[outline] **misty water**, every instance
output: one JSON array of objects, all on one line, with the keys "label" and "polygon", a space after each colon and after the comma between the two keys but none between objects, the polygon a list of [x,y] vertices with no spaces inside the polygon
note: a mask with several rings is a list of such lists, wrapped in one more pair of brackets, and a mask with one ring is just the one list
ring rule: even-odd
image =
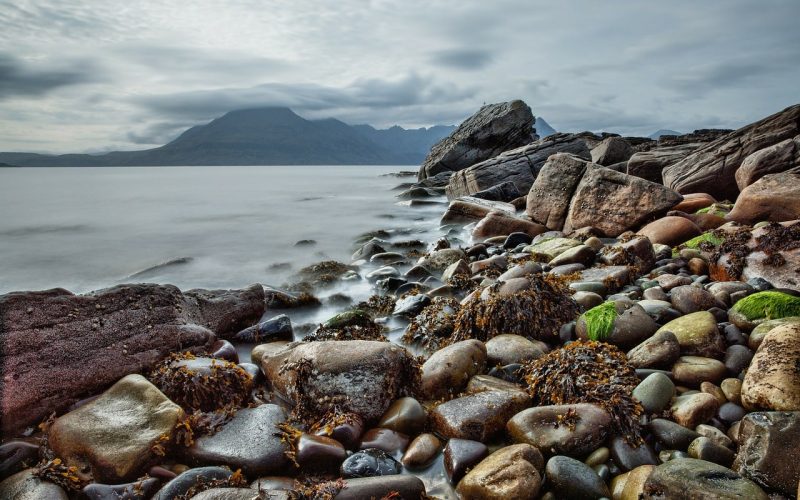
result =
[{"label": "misty water", "polygon": [[[171,283],[181,288],[236,288],[256,282],[279,287],[300,267],[329,258],[349,262],[355,237],[375,229],[402,229],[403,237],[425,239],[435,230],[442,206],[412,207],[398,203],[396,185],[416,179],[386,175],[413,167],[367,166],[257,166],[253,167],[153,167],[0,169],[0,293],[61,287],[79,293],[129,282]],[[297,246],[302,239],[316,242]]]}]

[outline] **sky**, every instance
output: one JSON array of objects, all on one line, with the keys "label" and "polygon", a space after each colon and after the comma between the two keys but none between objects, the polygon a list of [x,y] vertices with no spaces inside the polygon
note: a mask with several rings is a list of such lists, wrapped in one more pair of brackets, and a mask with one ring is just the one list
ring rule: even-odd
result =
[{"label": "sky", "polygon": [[190,126],[207,122],[231,110],[267,106],[287,106],[309,119],[333,117],[352,124],[368,123],[380,128],[396,125],[415,127],[459,123],[485,103],[521,99],[559,131],[601,130],[630,135],[648,135],[661,127],[686,132],[699,128],[736,128],[800,102],[800,0],[672,0],[668,1],[522,0],[259,0],[4,0],[0,2],[0,150],[56,153],[143,149],[166,143]]}]

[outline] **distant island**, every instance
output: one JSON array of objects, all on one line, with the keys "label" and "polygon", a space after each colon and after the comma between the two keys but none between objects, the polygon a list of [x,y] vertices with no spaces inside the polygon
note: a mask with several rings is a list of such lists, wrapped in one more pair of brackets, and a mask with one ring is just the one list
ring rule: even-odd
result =
[{"label": "distant island", "polygon": [[[337,119],[307,120],[285,107],[267,107],[232,111],[206,124],[191,127],[174,140],[160,147],[136,151],[119,151],[100,154],[73,154],[53,155],[11,152],[0,153],[0,166],[55,167],[96,166],[190,166],[263,165],[419,165],[434,144],[451,133],[456,127],[438,125],[427,128],[407,129],[397,126],[386,129],[377,129],[369,125],[349,125]],[[535,124],[541,137],[553,134],[555,130],[540,117]]]}]

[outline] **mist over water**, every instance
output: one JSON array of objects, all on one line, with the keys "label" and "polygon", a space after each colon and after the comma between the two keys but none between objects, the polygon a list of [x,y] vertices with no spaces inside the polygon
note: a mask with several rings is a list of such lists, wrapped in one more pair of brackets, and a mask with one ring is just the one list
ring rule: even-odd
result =
[{"label": "mist over water", "polygon": [[[79,293],[127,282],[171,283],[181,288],[234,288],[257,282],[278,287],[303,266],[329,258],[349,263],[354,238],[368,230],[404,228],[401,239],[428,239],[437,229],[442,206],[412,207],[397,204],[395,186],[415,179],[381,175],[413,168],[384,166],[258,166],[254,167],[153,167],[0,169],[0,293],[61,287]],[[295,246],[299,240],[315,240],[315,244]]]}]

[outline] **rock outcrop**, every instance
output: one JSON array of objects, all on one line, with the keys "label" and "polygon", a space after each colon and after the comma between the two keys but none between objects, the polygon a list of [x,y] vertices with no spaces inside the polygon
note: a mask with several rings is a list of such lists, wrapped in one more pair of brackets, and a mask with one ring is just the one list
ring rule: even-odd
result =
[{"label": "rock outcrop", "polygon": [[185,294],[172,285],[139,284],[118,286],[84,295],[75,295],[63,289],[34,292],[16,292],[0,296],[0,364],[3,373],[2,430],[7,432],[37,423],[54,411],[61,411],[83,397],[98,393],[126,375],[148,371],[169,353],[209,348],[215,339],[215,332],[225,336],[240,326],[255,323],[264,311],[264,295],[261,285],[234,291],[195,291]]},{"label": "rock outcrop", "polygon": [[597,138],[588,133],[578,134],[563,134],[559,133],[519,148],[511,150],[453,174],[446,189],[447,196],[451,199],[472,194],[489,188],[503,182],[513,182],[521,193],[527,193],[547,160],[552,155],[558,153],[571,153],[586,160],[590,159],[589,144]]},{"label": "rock outcrop", "polygon": [[683,199],[680,195],[670,189],[643,179],[593,165],[587,165],[586,171],[573,195],[565,224],[565,231],[590,226],[597,228],[609,237],[617,236],[623,232],[640,226],[650,220],[663,214]]},{"label": "rock outcrop", "polygon": [[532,186],[527,196],[526,212],[531,219],[544,225],[551,230],[560,230],[564,227],[572,195],[585,172],[587,163],[584,158],[566,153],[559,153],[550,157],[543,166]]},{"label": "rock outcrop", "polygon": [[530,143],[534,138],[533,124],[534,120],[530,107],[521,100],[513,101],[483,106],[479,111],[460,124],[458,128],[446,138],[434,145],[421,167],[418,174],[419,181],[446,171],[458,171],[507,151]]},{"label": "rock outcrop", "polygon": [[665,168],[663,172],[664,184],[680,193],[705,192],[719,199],[735,199],[739,192],[736,176],[737,171],[747,157],[756,152],[800,135],[800,105],[794,105],[782,111],[730,133],[710,143],[678,162]]},{"label": "rock outcrop", "polygon": [[626,140],[621,137],[616,137],[612,136],[605,139],[598,145],[591,150],[591,158],[592,162],[605,166],[610,166],[622,162],[628,161],[634,152],[633,148]]}]

